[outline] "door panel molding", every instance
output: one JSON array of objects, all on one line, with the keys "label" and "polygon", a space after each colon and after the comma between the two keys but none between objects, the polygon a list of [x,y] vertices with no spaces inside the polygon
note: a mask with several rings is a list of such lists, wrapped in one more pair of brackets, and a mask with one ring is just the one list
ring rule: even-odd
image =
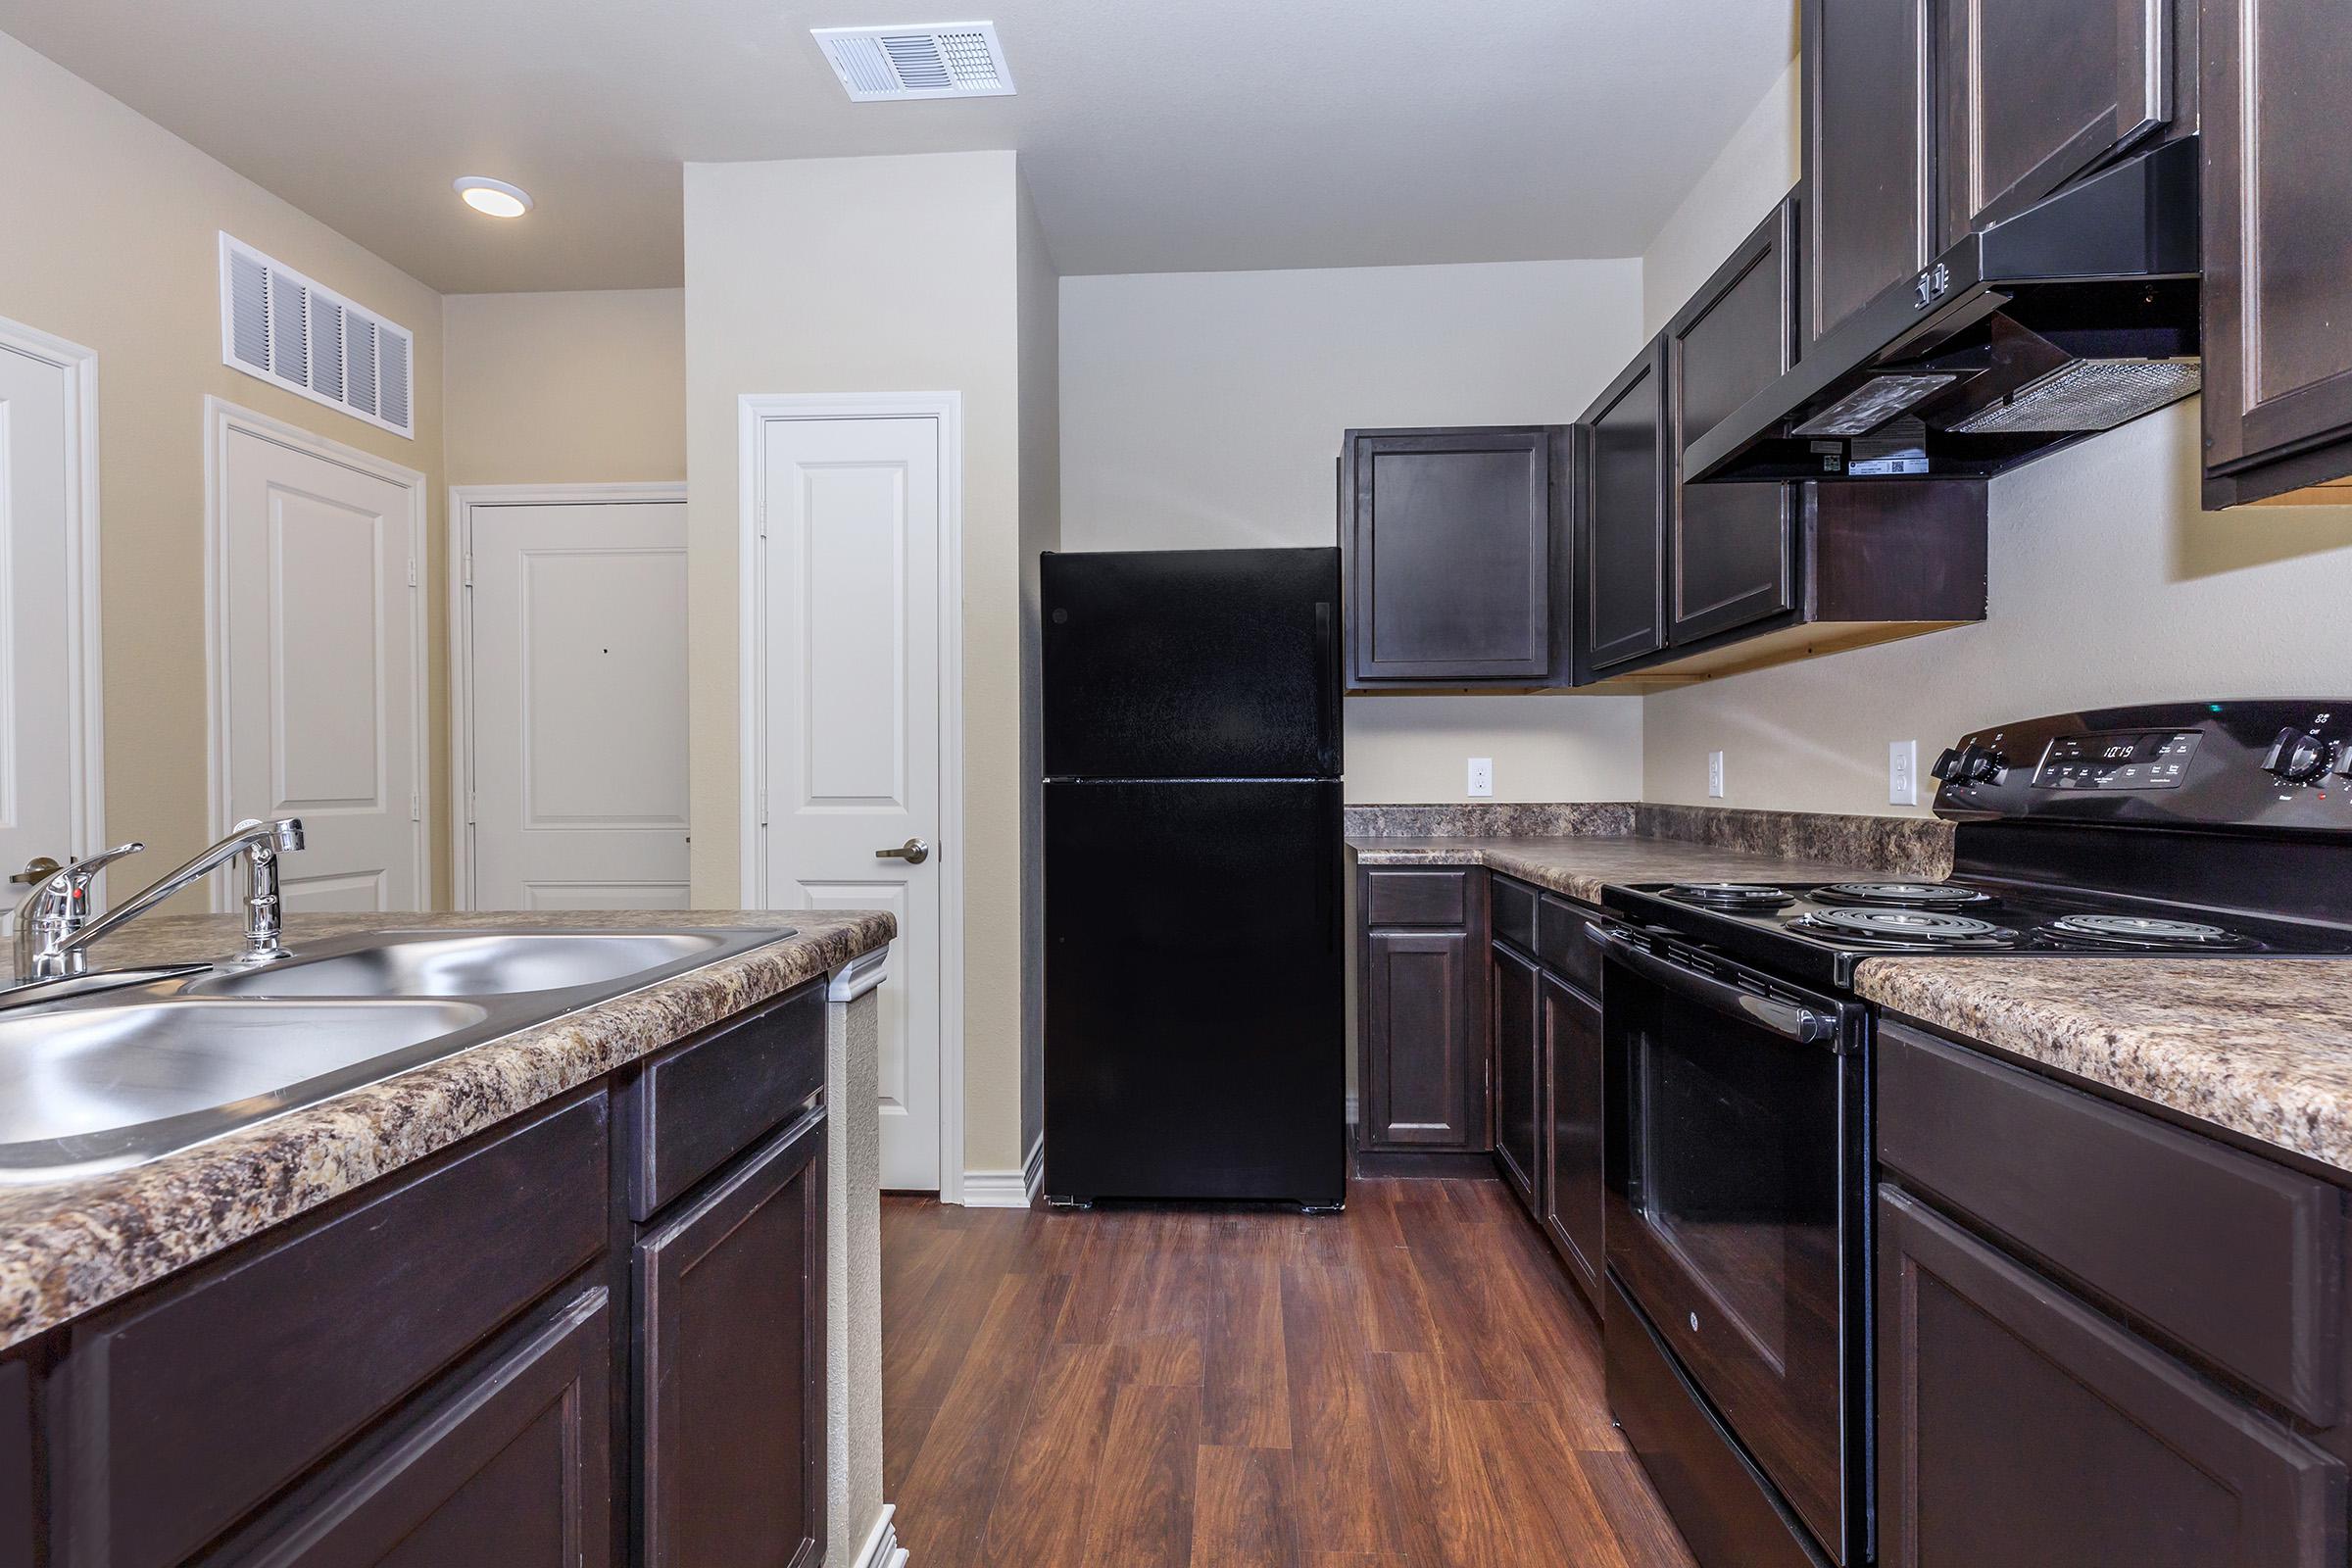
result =
[{"label": "door panel molding", "polygon": [[939,890],[938,1010],[939,1196],[943,1202],[960,1204],[964,1199],[964,934],[962,438],[959,391],[855,394],[742,394],[739,398],[738,620],[738,783],[739,875],[743,906],[754,911],[767,906],[761,797],[769,782],[761,775],[767,748],[764,673],[767,662],[761,525],[764,504],[761,458],[766,424],[793,420],[906,418],[933,420],[938,428],[939,504],[937,622],[939,629],[940,828],[934,857]]},{"label": "door panel molding", "polygon": [[643,502],[686,504],[688,491],[684,481],[454,485],[447,490],[451,545],[446,565],[449,606],[447,647],[450,670],[449,732],[449,775],[454,817],[451,908],[462,911],[474,908],[475,860],[471,807],[476,777],[473,743],[473,619],[470,584],[476,508],[506,506],[564,506]]},{"label": "door panel molding", "polygon": [[69,710],[69,769],[72,780],[70,842],[49,852],[87,856],[105,848],[103,754],[104,750],[99,531],[101,500],[96,353],[91,349],[0,316],[0,348],[61,371],[68,381],[64,412],[68,422],[66,544]]},{"label": "door panel molding", "polygon": [[[227,523],[228,443],[240,433],[397,487],[405,494],[409,556],[414,565],[409,602],[411,662],[409,702],[415,743],[408,786],[416,804],[413,858],[418,907],[433,908],[431,848],[435,816],[429,778],[427,618],[421,586],[425,564],[427,481],[424,473],[208,394],[203,405],[205,447],[204,598],[207,679],[207,818],[215,835],[225,835],[232,824],[228,716],[231,709],[227,605],[229,538]],[[233,877],[208,878],[214,912],[230,912],[234,906]],[[385,789],[397,796],[399,781],[385,779]]]}]

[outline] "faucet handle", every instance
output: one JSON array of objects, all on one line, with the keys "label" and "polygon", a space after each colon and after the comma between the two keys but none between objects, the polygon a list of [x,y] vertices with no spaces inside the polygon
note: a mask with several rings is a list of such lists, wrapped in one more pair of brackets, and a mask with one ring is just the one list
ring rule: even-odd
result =
[{"label": "faucet handle", "polygon": [[145,847],[143,842],[131,841],[98,853],[85,858],[71,861],[63,869],[65,874],[72,878],[76,887],[84,887],[104,867],[115,861],[143,851]]}]

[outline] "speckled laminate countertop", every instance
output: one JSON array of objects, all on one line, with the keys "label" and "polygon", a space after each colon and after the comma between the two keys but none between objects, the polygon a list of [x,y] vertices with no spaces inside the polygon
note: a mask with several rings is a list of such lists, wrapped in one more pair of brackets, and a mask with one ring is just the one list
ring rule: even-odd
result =
[{"label": "speckled laminate countertop", "polygon": [[2352,959],[2232,958],[2015,958],[1936,956],[1870,958],[1856,972],[1856,990],[1886,1008],[2328,1165],[2352,1172]]},{"label": "speckled laminate countertop", "polygon": [[[1890,1010],[2335,1168],[2352,1172],[2352,960],[2266,958],[2086,958],[1933,956],[1873,957],[1858,966],[1856,990]],[[1888,870],[1636,836],[1471,838],[1350,837],[1349,848],[1368,865],[1482,865],[1593,904],[1605,885],[1683,879],[1783,881],[1837,880]]]},{"label": "speckled laminate countertop", "polygon": [[1360,864],[1372,866],[1480,865],[1588,903],[1597,904],[1606,885],[1679,880],[1835,881],[1888,874],[1885,868],[1789,857],[1671,840],[1627,836],[1575,836],[1549,837],[1435,838],[1350,837],[1347,842]]},{"label": "speckled laminate countertop", "polygon": [[[565,911],[554,913],[311,915],[289,917],[287,944],[378,930],[516,928],[608,929],[794,927],[797,934],[134,1168],[64,1183],[0,1188],[0,1348],[25,1340],[519,1113],[889,943],[897,933],[891,915],[873,911],[798,911],[760,914],[670,911]],[[236,946],[237,922],[229,916],[167,916],[138,921],[95,950],[99,966],[191,961],[222,956]]]}]

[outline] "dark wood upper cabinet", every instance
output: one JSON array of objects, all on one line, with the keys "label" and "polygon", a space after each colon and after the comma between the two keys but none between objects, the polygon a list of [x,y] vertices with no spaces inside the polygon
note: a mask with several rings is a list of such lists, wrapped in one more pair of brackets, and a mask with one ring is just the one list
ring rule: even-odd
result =
[{"label": "dark wood upper cabinet", "polygon": [[1968,1563],[2132,1564],[2132,1568],[2329,1568],[2344,1561],[2346,1494],[2343,1464],[2248,1402],[2244,1403],[1890,1185],[1879,1193],[1879,1562],[1893,1568]]},{"label": "dark wood upper cabinet", "polygon": [[811,1568],[825,1550],[825,1123],[821,1110],[793,1126],[642,1240],[637,1249],[638,1330],[636,1413],[642,1466],[639,1561],[646,1568]]},{"label": "dark wood upper cabinet", "polygon": [[1597,1312],[1602,1302],[1604,1178],[1602,1137],[1604,1119],[1601,1016],[1598,1003],[1547,971],[1541,981],[1540,1043],[1545,1104],[1542,1223],[1589,1304]]},{"label": "dark wood upper cabinet", "polygon": [[2021,211],[2167,123],[2173,111],[2172,0],[1937,0],[1938,156],[1942,244]]},{"label": "dark wood upper cabinet", "polygon": [[1350,689],[1374,691],[1425,686],[1542,687],[1569,684],[1569,511],[1572,433],[1564,426],[1348,431],[1342,465],[1343,544],[1348,597],[1348,676]]},{"label": "dark wood upper cabinet", "polygon": [[1803,277],[1802,316],[1807,349],[1883,290],[1918,271],[1936,252],[1936,205],[1932,183],[1935,99],[1932,0],[1805,0],[1802,15]]},{"label": "dark wood upper cabinet", "polygon": [[1542,1117],[1541,1056],[1538,1038],[1538,968],[1533,960],[1499,941],[1491,947],[1491,1033],[1494,1055],[1494,1105],[1495,1152],[1506,1181],[1533,1213],[1540,1199]]},{"label": "dark wood upper cabinet", "polygon": [[[2352,250],[2352,172],[2343,155],[2343,88],[2352,77],[2352,31],[2338,7],[2319,0],[2207,0],[2202,9],[2203,244],[2205,506],[2219,508],[2331,484],[2352,474],[2352,280],[2343,260]],[[2339,484],[2302,500],[2352,501]]]},{"label": "dark wood upper cabinet", "polygon": [[1671,441],[1678,460],[1668,545],[1669,645],[1685,644],[1785,612],[1792,607],[1793,534],[1798,486],[1783,484],[1680,484],[1680,454],[1792,366],[1797,344],[1797,198],[1792,194],[1770,214],[1673,318],[1666,328]]},{"label": "dark wood upper cabinet", "polygon": [[1665,609],[1666,522],[1674,466],[1668,419],[1666,339],[1661,334],[1616,378],[1585,415],[1585,485],[1578,545],[1577,680],[1586,683],[1618,665],[1661,651],[1668,640]]}]

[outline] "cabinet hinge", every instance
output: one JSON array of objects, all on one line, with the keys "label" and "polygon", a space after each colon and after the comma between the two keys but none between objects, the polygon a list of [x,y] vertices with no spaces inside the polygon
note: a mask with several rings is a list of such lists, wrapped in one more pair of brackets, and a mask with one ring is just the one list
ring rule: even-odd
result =
[{"label": "cabinet hinge", "polygon": [[768,799],[766,791],[763,787],[758,794],[758,813],[759,825],[764,827],[769,824],[768,808]]},{"label": "cabinet hinge", "polygon": [[464,586],[470,587],[474,582],[474,565],[472,552],[466,551],[463,558],[463,570],[462,581]]},{"label": "cabinet hinge", "polygon": [[407,585],[413,588],[417,586],[418,581],[416,560],[413,557],[408,560],[407,574]]},{"label": "cabinet hinge", "polygon": [[413,822],[421,822],[421,804],[420,795],[413,792],[411,796],[411,818]]},{"label": "cabinet hinge", "polygon": [[473,792],[468,791],[466,800],[466,821],[469,824],[476,823],[477,798]]}]

